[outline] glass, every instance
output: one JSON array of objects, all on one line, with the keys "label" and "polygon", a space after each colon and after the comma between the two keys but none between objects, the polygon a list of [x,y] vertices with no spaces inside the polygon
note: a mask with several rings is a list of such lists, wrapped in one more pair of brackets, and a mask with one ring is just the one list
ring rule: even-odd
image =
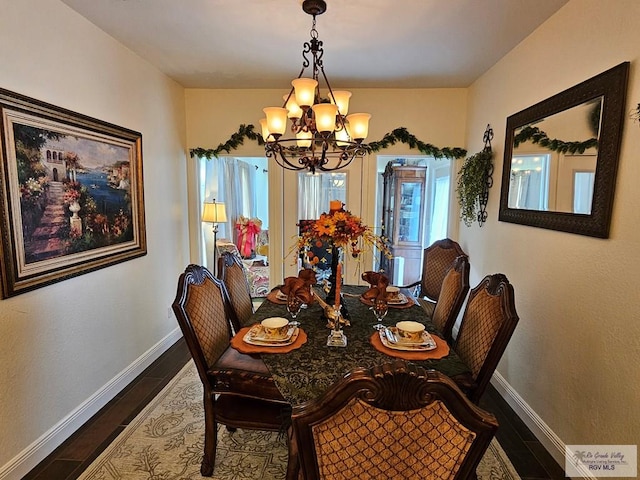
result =
[{"label": "glass", "polygon": [[388,312],[388,303],[384,300],[376,300],[371,308],[370,308],[373,312],[376,318],[378,323],[373,327],[377,330],[380,330],[384,328],[384,325],[381,323],[386,316]]},{"label": "glass", "polygon": [[419,182],[402,182],[400,186],[400,199],[401,203],[400,208],[399,234],[398,239],[401,242],[415,242],[419,241],[420,227],[421,218],[420,217],[421,210],[422,184]]},{"label": "glass", "polygon": [[291,316],[293,320],[295,320],[300,311],[303,303],[298,297],[294,296],[289,296],[287,299],[287,310]]}]

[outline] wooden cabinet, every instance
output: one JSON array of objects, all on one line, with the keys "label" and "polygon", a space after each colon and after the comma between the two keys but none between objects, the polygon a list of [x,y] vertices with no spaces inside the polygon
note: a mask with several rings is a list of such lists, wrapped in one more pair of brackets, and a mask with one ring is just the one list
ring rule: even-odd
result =
[{"label": "wooden cabinet", "polygon": [[[419,280],[421,276],[424,230],[425,208],[426,166],[394,166],[391,162],[386,166],[383,178],[382,234],[390,240],[391,253],[395,257],[402,257],[404,261],[404,273],[395,283],[406,285]],[[393,272],[398,262],[384,258],[381,263],[381,267],[392,281],[401,272]]]}]

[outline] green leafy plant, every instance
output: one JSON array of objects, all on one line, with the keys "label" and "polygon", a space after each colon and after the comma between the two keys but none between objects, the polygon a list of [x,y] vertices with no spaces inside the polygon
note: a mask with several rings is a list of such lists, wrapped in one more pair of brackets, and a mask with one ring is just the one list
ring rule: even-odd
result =
[{"label": "green leafy plant", "polygon": [[487,181],[489,173],[492,167],[492,160],[493,154],[491,149],[484,149],[466,159],[458,174],[457,185],[456,191],[460,208],[460,217],[464,221],[465,225],[470,226],[478,217],[478,213],[480,209],[480,197],[484,194],[488,187]]}]

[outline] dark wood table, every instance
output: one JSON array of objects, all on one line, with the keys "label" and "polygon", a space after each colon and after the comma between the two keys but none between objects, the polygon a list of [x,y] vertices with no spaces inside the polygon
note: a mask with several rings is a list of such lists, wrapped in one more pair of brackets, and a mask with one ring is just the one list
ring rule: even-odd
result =
[{"label": "dark wood table", "polygon": [[[307,342],[299,348],[288,353],[261,353],[260,355],[270,371],[282,395],[293,407],[318,397],[334,383],[356,367],[370,368],[376,365],[392,361],[391,357],[377,350],[371,345],[370,340],[376,320],[369,307],[360,300],[359,296],[367,288],[356,286],[345,286],[342,291],[346,295],[344,300],[350,316],[351,325],[344,328],[348,341],[347,347],[328,347],[326,343],[330,330],[322,314],[322,309],[317,302],[302,310],[297,318],[308,337]],[[471,380],[470,370],[453,350],[445,358],[437,359],[410,361],[426,368],[439,370],[463,385]],[[402,320],[414,320],[425,324],[430,333],[438,333],[423,309],[418,304],[408,308],[391,308],[383,323],[390,327]],[[290,318],[285,305],[276,304],[266,299],[249,320],[246,327],[267,318],[277,316]]]}]

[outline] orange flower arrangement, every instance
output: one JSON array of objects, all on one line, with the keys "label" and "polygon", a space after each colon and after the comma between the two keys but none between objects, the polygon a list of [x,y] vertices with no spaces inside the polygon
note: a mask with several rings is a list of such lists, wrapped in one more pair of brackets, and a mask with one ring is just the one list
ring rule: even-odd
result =
[{"label": "orange flower arrangement", "polygon": [[[381,253],[391,259],[391,255],[386,240],[382,237],[374,234],[372,228],[363,224],[361,218],[344,209],[343,203],[333,201],[331,212],[321,214],[319,219],[306,225],[298,238],[296,248],[299,252],[314,245],[321,248],[323,241],[330,242],[335,246],[350,250],[352,257],[358,258],[366,247],[371,248],[375,246]],[[309,250],[309,260],[311,264],[318,263],[319,259]],[[340,204],[340,208],[334,208],[336,203]]]}]

